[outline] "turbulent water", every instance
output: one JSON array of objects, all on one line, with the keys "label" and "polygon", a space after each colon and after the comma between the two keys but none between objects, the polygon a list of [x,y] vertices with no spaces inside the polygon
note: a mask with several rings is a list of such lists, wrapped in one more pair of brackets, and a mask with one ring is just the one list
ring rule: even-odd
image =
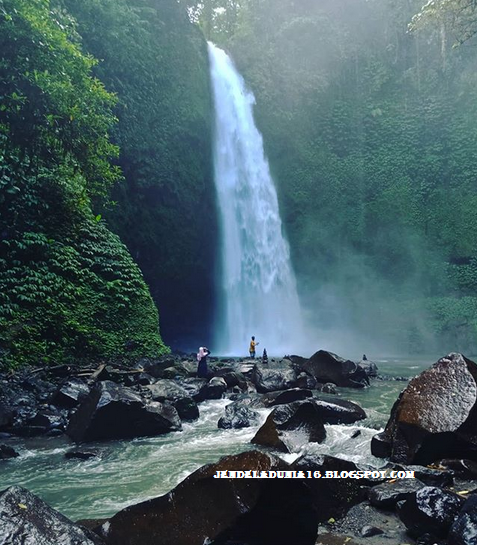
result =
[{"label": "turbulent water", "polygon": [[[224,407],[231,401],[223,399],[199,404],[200,418],[198,422],[184,424],[184,431],[151,438],[143,438],[130,441],[115,441],[85,445],[85,448],[97,450],[99,456],[86,461],[65,459],[65,453],[75,446],[66,439],[60,438],[15,439],[1,440],[20,451],[20,458],[0,462],[0,491],[13,484],[24,486],[72,519],[109,517],[125,506],[166,493],[173,488],[189,474],[200,466],[217,461],[222,456],[257,447],[249,443],[259,427],[237,430],[221,430],[217,428],[218,419],[223,415]],[[323,444],[308,444],[300,452],[283,456],[288,462],[307,451],[325,453],[351,460],[381,466],[386,462],[375,458],[370,454],[370,442],[373,435],[386,424],[392,404],[406,383],[394,381],[375,381],[371,387],[363,390],[340,389],[341,398],[359,402],[365,409],[369,418],[354,425],[339,425],[327,426],[327,438]],[[400,361],[377,362],[381,372],[396,375],[414,376],[436,359],[430,358],[426,362]],[[356,439],[351,437],[358,428],[362,432]],[[266,417],[268,410],[261,410],[262,422]]]},{"label": "turbulent water", "polygon": [[263,147],[262,137],[254,123],[253,110],[254,98],[230,59],[224,51],[209,43],[209,53],[215,110],[215,133],[214,156],[215,180],[218,199],[221,233],[221,275],[217,332],[214,353],[239,354],[245,351],[253,334],[261,344],[260,349],[266,348],[269,354],[282,355],[291,351],[300,352],[303,327],[294,274],[291,265],[288,245],[283,234],[276,192]]}]

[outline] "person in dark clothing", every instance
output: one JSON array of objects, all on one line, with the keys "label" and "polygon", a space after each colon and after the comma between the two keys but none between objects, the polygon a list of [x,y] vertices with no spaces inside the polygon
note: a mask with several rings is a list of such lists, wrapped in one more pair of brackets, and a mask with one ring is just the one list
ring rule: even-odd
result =
[{"label": "person in dark clothing", "polygon": [[209,349],[205,347],[200,347],[197,355],[198,365],[197,376],[200,378],[207,378],[208,373],[207,364],[207,357],[210,353]]},{"label": "person in dark clothing", "polygon": [[264,347],[262,358],[262,364],[268,364],[268,357],[266,349]]},{"label": "person in dark clothing", "polygon": [[363,354],[362,360],[365,361],[367,361],[367,358],[365,354]]}]

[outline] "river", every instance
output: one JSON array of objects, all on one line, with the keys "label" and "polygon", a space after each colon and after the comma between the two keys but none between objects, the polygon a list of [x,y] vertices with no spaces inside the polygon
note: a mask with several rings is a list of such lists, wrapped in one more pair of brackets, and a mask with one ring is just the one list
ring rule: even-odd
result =
[{"label": "river", "polygon": [[[222,456],[257,447],[249,443],[259,427],[237,430],[219,430],[217,423],[230,399],[215,400],[199,404],[200,416],[199,421],[184,424],[183,431],[156,437],[88,444],[86,449],[96,449],[100,455],[85,461],[65,458],[65,453],[75,447],[67,438],[10,439],[0,441],[14,447],[20,454],[19,458],[0,462],[0,491],[11,485],[23,485],[72,520],[109,517],[128,505],[167,493],[188,475],[200,466],[217,461]],[[327,438],[323,444],[307,444],[301,452],[282,456],[290,461],[307,450],[329,454],[355,461],[381,466],[386,461],[372,457],[370,450],[371,437],[386,424],[392,405],[407,382],[392,380],[375,380],[370,387],[362,390],[340,388],[339,397],[357,402],[366,410],[368,418],[356,424],[327,426]],[[416,359],[390,359],[376,360],[380,373],[392,376],[414,376],[436,361],[435,357]],[[354,439],[350,437],[359,428],[361,435]],[[261,413],[263,423],[269,411],[265,409]]]}]

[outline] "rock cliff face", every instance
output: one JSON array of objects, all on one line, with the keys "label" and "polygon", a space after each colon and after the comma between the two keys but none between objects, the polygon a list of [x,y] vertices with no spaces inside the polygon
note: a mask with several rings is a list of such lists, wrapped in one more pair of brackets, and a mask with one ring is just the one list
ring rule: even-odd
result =
[{"label": "rock cliff face", "polygon": [[428,464],[434,461],[445,458],[463,458],[477,459],[477,436],[476,432],[477,418],[477,365],[462,355],[453,353],[439,360],[431,367],[412,380],[404,390],[395,404],[384,432],[373,438],[372,451],[376,456],[388,456],[394,461],[406,463]]},{"label": "rock cliff face", "polygon": [[126,245],[141,269],[161,314],[161,332],[167,344],[175,346],[189,338],[206,338],[213,308],[214,259],[216,243],[215,195],[212,172],[211,131],[212,111],[206,42],[198,27],[190,23],[183,3],[166,0],[108,0],[103,2],[67,0],[68,8],[76,18],[85,49],[101,60],[95,71],[108,90],[115,92],[118,98],[116,113],[119,121],[113,137],[120,147],[119,161],[126,181],[115,189],[113,199],[119,204],[106,214],[108,223]]}]

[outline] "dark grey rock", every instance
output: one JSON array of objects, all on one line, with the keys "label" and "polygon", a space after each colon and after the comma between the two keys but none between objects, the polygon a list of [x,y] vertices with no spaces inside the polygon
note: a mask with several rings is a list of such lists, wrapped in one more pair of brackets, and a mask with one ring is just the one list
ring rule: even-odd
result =
[{"label": "dark grey rock", "polygon": [[100,545],[104,543],[99,537],[88,530],[80,527],[50,507],[39,498],[20,486],[13,486],[0,493],[0,545]]},{"label": "dark grey rock", "polygon": [[382,432],[373,436],[371,443],[371,453],[375,456],[381,458],[390,458],[392,451],[392,443],[391,439],[388,435]]},{"label": "dark grey rock", "polygon": [[296,388],[280,392],[277,394],[275,393],[270,396],[271,401],[269,406],[275,406],[283,404],[291,403],[296,401],[300,401],[312,397],[312,393],[311,390]]},{"label": "dark grey rock", "polygon": [[93,451],[77,450],[73,450],[65,453],[65,458],[70,459],[75,459],[86,460],[98,456],[97,452]]},{"label": "dark grey rock", "polygon": [[383,530],[374,526],[366,525],[361,529],[360,533],[362,537],[370,537],[383,534],[384,532]]},{"label": "dark grey rock", "polygon": [[317,407],[318,412],[322,418],[324,423],[331,424],[348,424],[365,419],[366,417],[366,413],[358,404],[338,398],[327,397],[326,399],[314,398],[313,402]]},{"label": "dark grey rock", "polygon": [[438,462],[438,465],[447,468],[452,471],[455,475],[465,479],[477,479],[477,462],[471,460],[463,459],[443,459]]},{"label": "dark grey rock", "polygon": [[315,378],[308,374],[303,372],[302,372],[298,374],[298,375],[295,382],[295,386],[298,388],[305,389],[315,389],[317,386],[317,382]]},{"label": "dark grey rock", "polygon": [[398,502],[406,499],[418,490],[424,487],[424,484],[416,479],[400,479],[393,482],[385,482],[370,489],[369,494],[369,500],[372,505],[378,508],[388,510],[393,510]]},{"label": "dark grey rock", "polygon": [[215,376],[223,378],[227,384],[227,388],[231,388],[238,387],[242,391],[246,390],[246,381],[245,377],[242,373],[238,372],[231,368],[224,368],[216,370],[214,373]]},{"label": "dark grey rock", "polygon": [[453,353],[441,359],[410,382],[401,394],[394,406],[384,432],[372,443],[372,452],[376,455],[387,454],[387,450],[380,447],[389,443],[391,460],[398,463],[426,465],[443,458],[467,458],[477,460],[477,438],[475,431],[477,424],[477,365],[460,354]]},{"label": "dark grey rock", "polygon": [[258,431],[251,442],[257,444],[265,446],[284,452],[291,452],[296,451],[308,442],[314,442],[321,443],[326,437],[326,433],[322,419],[315,404],[311,401],[296,402],[286,405],[280,405],[274,408],[268,417],[266,421]]},{"label": "dark grey rock", "polygon": [[456,494],[436,487],[428,487],[426,486],[411,495],[401,503],[400,501],[397,506],[399,516],[406,526],[411,537],[418,538],[424,534],[428,533],[438,538],[442,538],[446,536],[451,526],[462,507],[465,500]]},{"label": "dark grey rock", "polygon": [[51,404],[70,409],[77,406],[79,402],[89,394],[89,388],[81,379],[75,378],[70,378],[63,383],[53,395],[50,401]]},{"label": "dark grey rock", "polygon": [[315,377],[318,382],[326,383],[330,382],[338,386],[345,387],[352,387],[361,388],[369,385],[369,380],[365,371],[357,364],[350,360],[346,360],[330,352],[320,350],[314,354],[305,362],[300,365],[303,370]]},{"label": "dark grey rock", "polygon": [[227,390],[227,384],[223,377],[213,377],[209,382],[202,387],[201,392],[204,399],[220,399]]},{"label": "dark grey rock", "polygon": [[378,375],[378,368],[376,364],[376,363],[370,360],[362,360],[358,362],[359,366],[364,369],[368,377],[376,378]]},{"label": "dark grey rock", "polygon": [[319,389],[321,392],[329,394],[333,394],[333,395],[337,393],[337,390],[335,384],[334,384],[330,382],[323,384]]},{"label": "dark grey rock", "polygon": [[251,375],[251,379],[257,390],[260,393],[279,391],[291,389],[294,385],[296,381],[296,373],[292,368],[272,369],[266,369],[255,366]]},{"label": "dark grey rock", "polygon": [[151,385],[146,386],[146,391],[150,392],[151,398],[154,401],[163,402],[168,401],[175,407],[181,419],[190,421],[195,420],[199,417],[199,410],[196,402],[189,394],[188,390],[179,384],[171,380],[162,379]]},{"label": "dark grey rock", "polygon": [[236,429],[248,427],[256,425],[259,423],[259,416],[257,412],[252,410],[238,401],[230,404],[225,407],[225,415],[218,420],[218,427],[222,429]]},{"label": "dark grey rock", "polygon": [[477,542],[477,495],[473,495],[468,498],[459,514],[457,516],[451,527],[447,541],[449,545],[475,545]]},{"label": "dark grey rock", "polygon": [[4,460],[14,458],[19,456],[19,453],[15,451],[12,447],[2,444],[0,444],[0,460]]},{"label": "dark grey rock", "polygon": [[[406,533],[406,527],[394,512],[378,510],[371,506],[368,502],[364,501],[350,507],[346,514],[335,523],[332,528],[333,535],[348,536],[344,541],[339,541],[344,545],[348,542],[363,545],[367,543],[386,544],[384,543],[397,544],[409,543],[409,538]],[[384,530],[384,535],[383,533],[364,536],[362,532],[366,533],[368,528],[375,528]],[[382,535],[379,541],[372,539],[375,535]],[[350,536],[354,536],[351,541]]]},{"label": "dark grey rock", "polygon": [[116,439],[158,435],[172,431],[177,431],[181,429],[180,419],[175,408],[169,405],[156,402],[145,404],[140,396],[129,388],[120,386],[110,381],[105,381],[97,384],[79,406],[71,418],[66,432],[75,442],[85,442],[106,439]]},{"label": "dark grey rock", "polygon": [[214,479],[215,471],[238,471],[285,470],[289,468],[288,464],[276,458],[260,452],[253,451],[222,458],[218,463],[202,467],[191,475],[168,494],[124,509],[111,518],[107,526],[107,544],[122,545],[153,545],[164,544],[187,545],[202,545],[206,543],[234,543],[314,545],[317,532],[317,521],[310,499],[310,493],[303,479]]}]

